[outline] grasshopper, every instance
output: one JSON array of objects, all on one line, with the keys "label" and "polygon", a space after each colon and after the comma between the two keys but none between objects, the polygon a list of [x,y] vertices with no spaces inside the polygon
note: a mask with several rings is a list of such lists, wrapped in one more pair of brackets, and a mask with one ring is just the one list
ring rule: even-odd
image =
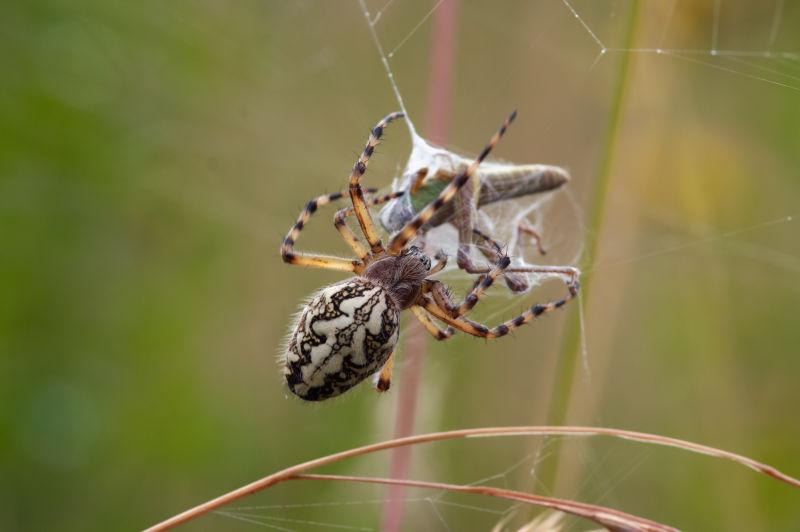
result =
[{"label": "grasshopper", "polygon": [[[494,163],[485,163],[479,167],[470,184],[464,186],[454,200],[441,209],[423,228],[423,232],[448,222],[457,229],[459,237],[457,260],[458,267],[473,274],[479,268],[473,261],[470,255],[471,246],[475,245],[490,262],[495,263],[504,255],[503,244],[492,238],[484,228],[480,227],[477,211],[486,205],[554,190],[559,188],[570,180],[570,174],[560,167],[540,164],[518,165]],[[406,175],[399,189],[404,193],[381,209],[379,217],[382,227],[391,233],[400,229],[422,209],[437,198],[438,194],[460,173],[465,171],[470,161],[450,157],[447,166],[432,171],[426,166]],[[522,220],[516,228],[518,238],[524,234],[530,236],[540,254],[545,254],[540,236],[528,221]],[[527,278],[522,274],[510,272],[504,276],[508,288],[513,292],[523,292],[529,289]]]}]

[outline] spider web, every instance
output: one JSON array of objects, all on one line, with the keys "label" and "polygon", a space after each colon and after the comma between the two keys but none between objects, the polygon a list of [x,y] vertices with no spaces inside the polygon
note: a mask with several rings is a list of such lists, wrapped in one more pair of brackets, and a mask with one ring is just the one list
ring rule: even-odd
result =
[{"label": "spider web", "polygon": [[[573,162],[570,154],[555,147],[578,130],[573,123],[589,118],[598,101],[608,100],[619,58],[625,53],[635,58],[640,69],[658,74],[656,82],[672,83],[677,90],[699,78],[719,95],[734,87],[762,102],[779,94],[800,100],[800,53],[796,39],[798,8],[781,0],[756,6],[724,0],[696,3],[674,0],[651,5],[642,14],[635,47],[622,46],[624,15],[631,2],[554,0],[529,7],[542,23],[524,35],[503,30],[514,14],[497,5],[462,11],[460,22],[473,34],[488,36],[484,49],[501,40],[512,39],[519,48],[518,68],[543,75],[526,78],[529,86],[492,93],[466,87],[459,96],[478,109],[484,100],[500,100],[509,111],[514,105],[513,97],[533,87],[541,77],[555,78],[537,95],[545,97],[559,90],[568,94],[573,106],[549,106],[541,100],[526,109],[495,151],[497,161],[512,153],[516,163],[546,163],[567,166],[574,181],[558,192],[500,203],[475,213],[497,239],[516,249],[516,224],[525,217],[543,234],[548,253],[545,261],[530,248],[514,258],[521,264],[582,264],[583,241],[602,236],[585,231],[584,222],[593,189],[584,185],[594,173],[590,163]],[[757,209],[745,216],[729,215],[722,227],[654,203],[642,208],[635,192],[636,181],[627,182],[634,190],[614,188],[608,201],[612,219],[636,211],[652,228],[639,246],[631,246],[632,235],[611,236],[587,273],[597,277],[612,276],[626,265],[648,266],[678,256],[701,261],[690,252],[719,247],[750,265],[742,275],[761,276],[762,269],[797,280],[800,264],[796,250],[769,236],[772,230],[796,232],[798,210],[792,201],[774,201],[766,211]],[[386,90],[409,118],[410,156],[397,170],[392,189],[403,189],[419,167],[444,167],[478,152],[504,115],[477,111],[475,120],[459,120],[459,125],[469,124],[468,147],[436,147],[419,133],[415,119],[423,113],[413,76],[424,76],[425,33],[442,0],[419,5],[397,0],[356,1],[361,20],[350,21],[367,29],[362,37],[374,50],[366,49],[364,62],[379,62],[385,74]],[[282,530],[376,530],[381,506],[387,502],[381,489],[330,485],[324,498],[309,500],[298,487],[282,486],[254,497],[253,503],[225,509],[216,514],[246,525]],[[634,475],[644,477],[654,471],[651,450],[580,442],[566,451],[573,466],[564,474],[581,478],[559,495],[611,506],[624,500],[623,487]],[[403,501],[407,503],[406,521],[424,529],[457,530],[466,524],[483,529],[502,523],[506,531],[529,524],[531,517],[515,505],[441,493],[414,493]],[[486,445],[487,453],[498,451],[493,459],[458,470],[463,478],[447,480],[505,486],[525,486],[547,494],[554,490],[538,477],[538,466],[549,459],[549,445],[558,439],[549,438],[531,448]],[[445,225],[432,231],[426,244],[454,256],[458,242],[453,226]],[[434,477],[438,460],[447,461],[445,450],[420,453],[421,471]],[[583,407],[585,419],[603,424],[590,391]],[[552,142],[539,135],[545,147],[532,149],[525,139],[534,129],[551,134]],[[532,296],[514,296],[500,286],[492,290],[523,309]],[[491,61],[463,57],[457,65],[477,73]],[[356,468],[365,473],[384,474],[384,462],[370,460]],[[446,276],[447,282],[468,284],[470,280],[451,264]],[[595,339],[590,322],[584,335],[590,352],[604,341],[600,332]],[[707,26],[705,42],[697,41],[703,32],[685,30],[694,16]],[[743,18],[751,17],[754,30],[746,36],[732,31]],[[588,150],[598,143],[603,129],[591,126],[586,133]],[[564,518],[565,530],[587,529],[582,523]],[[481,317],[491,320],[509,311],[495,307]],[[384,115],[385,108],[368,116],[354,110],[360,122]],[[671,459],[699,467],[697,460],[674,454]],[[514,79],[510,73],[494,73],[499,85]],[[435,393],[428,391],[431,410],[440,405]],[[491,470],[485,475],[474,474],[484,466]],[[546,279],[531,276],[534,286]],[[479,48],[470,45],[469,52],[479,54]],[[764,184],[769,194],[776,185]],[[799,294],[796,282],[789,290]],[[415,101],[407,106],[403,96]],[[572,120],[573,130],[564,128]]]}]

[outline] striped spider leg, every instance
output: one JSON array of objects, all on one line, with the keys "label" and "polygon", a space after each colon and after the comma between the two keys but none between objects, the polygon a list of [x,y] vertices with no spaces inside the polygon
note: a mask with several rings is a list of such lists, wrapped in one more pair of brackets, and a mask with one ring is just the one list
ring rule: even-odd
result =
[{"label": "striped spider leg", "polygon": [[394,120],[404,116],[401,112],[395,112],[387,116],[372,128],[366,147],[354,165],[349,180],[349,191],[353,207],[360,226],[373,254],[378,254],[384,251],[380,238],[373,222],[368,208],[366,204],[360,183],[360,179],[366,171],[369,160],[373,153],[375,148],[380,142],[385,127]]},{"label": "striped spider leg", "polygon": [[[363,269],[362,256],[356,261],[331,256],[296,253],[294,247],[300,233],[319,208],[344,197],[347,192],[336,192],[330,194],[319,196],[308,201],[298,217],[296,222],[284,239],[280,248],[282,260],[287,264],[343,271],[355,272]],[[350,230],[345,228],[344,232],[340,229],[343,238],[358,256],[362,248]]]},{"label": "striped spider leg", "polygon": [[[499,338],[545,314],[562,307],[577,295],[579,288],[579,270],[569,267],[530,266],[520,267],[508,267],[509,262],[507,257],[492,268],[480,268],[478,273],[483,273],[469,294],[459,303],[454,302],[448,288],[437,280],[428,280],[423,294],[420,297],[417,304],[451,327],[471,335],[491,339]],[[565,282],[569,291],[564,298],[541,304],[536,304],[518,316],[492,328],[483,325],[465,317],[468,312],[474,308],[483,294],[500,274],[510,271],[524,273],[545,273],[562,275],[567,278]]]},{"label": "striped spider leg", "polygon": [[[464,316],[453,318],[451,310],[443,309],[434,299],[427,295],[420,296],[418,304],[438,319],[455,329],[474,336],[489,339],[496,339],[504,336],[539,317],[562,307],[577,295],[579,283],[568,285],[569,291],[567,296],[561,299],[535,305],[518,316],[492,328],[487,327]],[[450,302],[449,308],[458,307],[454,303]]]},{"label": "striped spider leg", "polygon": [[[329,256],[295,254],[293,248],[295,242],[306,223],[318,208],[342,197],[342,193],[336,193],[318,197],[309,201],[281,245],[281,253],[283,261],[290,264],[353,272],[362,272],[366,255],[352,232],[345,226],[335,225],[343,239],[359,257],[358,262]],[[374,126],[370,133],[366,146],[352,168],[349,180],[349,195],[361,228],[374,253],[383,250],[382,246],[364,198],[364,193],[359,180],[364,174],[370,159],[380,141],[385,127],[394,120],[403,116],[403,113],[396,112],[388,115]]]}]

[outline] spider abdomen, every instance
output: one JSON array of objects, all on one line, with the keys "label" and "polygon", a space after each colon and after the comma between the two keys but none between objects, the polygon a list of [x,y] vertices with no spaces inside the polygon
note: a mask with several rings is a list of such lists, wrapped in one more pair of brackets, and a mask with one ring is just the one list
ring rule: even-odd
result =
[{"label": "spider abdomen", "polygon": [[341,394],[381,369],[393,351],[399,336],[399,309],[387,291],[366,278],[356,277],[327,287],[315,294],[299,315],[290,337],[286,352],[284,373],[290,391],[302,399],[316,401],[327,399]]}]

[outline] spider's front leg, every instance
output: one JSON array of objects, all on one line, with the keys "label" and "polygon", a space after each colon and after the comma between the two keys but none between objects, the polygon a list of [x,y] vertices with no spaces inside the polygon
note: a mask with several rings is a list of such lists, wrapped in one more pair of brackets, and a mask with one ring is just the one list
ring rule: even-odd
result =
[{"label": "spider's front leg", "polygon": [[349,180],[349,192],[352,204],[361,229],[374,255],[384,251],[379,235],[371,217],[360,183],[360,179],[365,173],[370,159],[376,147],[380,142],[385,127],[394,120],[404,116],[402,112],[396,112],[388,115],[374,126],[371,132],[364,150],[357,160],[352,169]]}]

